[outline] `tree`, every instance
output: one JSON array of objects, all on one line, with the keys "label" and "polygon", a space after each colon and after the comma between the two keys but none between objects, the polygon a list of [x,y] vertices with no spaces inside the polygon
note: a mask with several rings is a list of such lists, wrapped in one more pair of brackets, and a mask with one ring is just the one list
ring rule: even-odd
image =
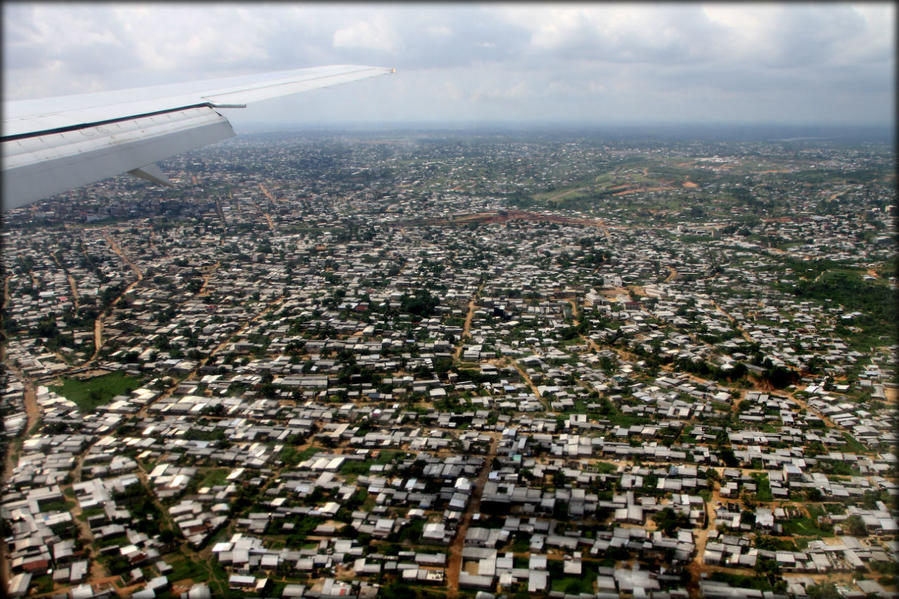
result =
[{"label": "tree", "polygon": [[850,535],[858,537],[867,536],[867,530],[863,521],[859,515],[851,515],[844,522],[844,528],[848,531]]},{"label": "tree", "polygon": [[825,583],[810,585],[806,587],[806,591],[810,599],[840,599],[841,596],[837,589],[835,584],[831,582],[825,582]]},{"label": "tree", "polygon": [[38,337],[44,337],[51,339],[58,337],[59,331],[55,317],[51,315],[39,321],[36,331]]},{"label": "tree", "polygon": [[168,529],[162,529],[159,534],[159,539],[162,544],[167,547],[175,540],[176,536],[172,530]]},{"label": "tree", "polygon": [[431,316],[434,312],[439,300],[431,295],[429,290],[422,288],[415,291],[414,295],[404,295],[401,299],[401,309],[404,311],[419,317],[424,318]]},{"label": "tree", "polygon": [[567,478],[562,472],[561,470],[557,470],[553,475],[553,485],[558,489],[565,488]]},{"label": "tree", "polygon": [[671,507],[667,507],[657,512],[653,518],[655,521],[658,529],[662,530],[668,536],[674,536],[674,533],[680,528],[688,528],[690,525],[690,520],[686,515],[680,512],[675,512]]}]

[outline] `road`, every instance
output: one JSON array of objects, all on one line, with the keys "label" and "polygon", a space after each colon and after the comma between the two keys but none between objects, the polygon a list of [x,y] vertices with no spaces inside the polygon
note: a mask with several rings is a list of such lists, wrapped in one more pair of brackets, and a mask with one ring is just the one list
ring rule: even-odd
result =
[{"label": "road", "polygon": [[[89,573],[87,582],[93,585],[109,582],[119,577],[111,577],[104,564],[98,560],[99,552],[94,542],[94,537],[88,523],[80,518],[82,511],[79,503],[75,500],[75,504],[70,510],[74,521],[78,529],[78,538],[87,549],[89,560]],[[83,465],[87,455],[90,451],[94,444],[90,444],[78,457],[75,466],[72,471],[72,483],[60,487],[64,492],[72,489],[72,485],[82,482]]]},{"label": "road", "polygon": [[754,341],[751,337],[742,327],[743,326],[738,325],[733,317],[718,305],[717,301],[711,301],[716,310],[722,314],[728,319],[731,324],[735,325],[736,329],[740,332],[744,340],[750,343]]},{"label": "road", "polygon": [[109,245],[112,251],[117,255],[134,271],[135,275],[139,281],[143,279],[143,274],[141,270],[129,257],[121,248],[119,245],[107,230],[103,230],[102,235]]},{"label": "road", "polygon": [[[4,366],[8,372],[13,374],[24,384],[24,402],[27,418],[27,423],[20,437],[24,439],[31,430],[37,425],[41,415],[41,411],[36,399],[36,393],[35,386],[32,380],[26,377],[22,371],[7,362]],[[4,467],[0,481],[0,487],[8,481],[17,462],[18,454],[14,451],[9,451],[6,456]],[[10,443],[8,447],[12,448],[16,447],[16,443]]]},{"label": "road", "polygon": [[11,276],[7,274],[4,279],[3,294],[2,305],[2,309],[6,309],[8,307],[9,289],[9,283]]},{"label": "road", "polygon": [[[81,514],[80,506],[76,504],[71,511],[79,530],[79,537],[89,549],[90,559],[90,574],[88,582],[94,585],[109,584],[121,580],[119,576],[110,576],[101,562],[97,561],[97,552],[90,529],[87,524],[77,517]],[[252,317],[237,331],[211,351],[197,366],[195,370],[189,374],[187,378],[195,376],[198,371],[210,359],[230,343],[232,339],[248,326],[263,316],[282,302],[284,298],[278,298],[271,302],[261,311]],[[165,507],[158,499],[153,492],[145,470],[139,466],[137,473],[140,482],[145,488],[162,515],[166,527],[174,531],[176,528]],[[188,559],[203,566],[208,571],[209,577],[214,578],[208,555],[202,555],[192,549],[186,541],[182,541],[177,551]],[[84,460],[90,450],[89,446],[79,456],[73,471],[73,482],[82,481],[82,468]],[[116,594],[121,597],[128,597],[137,587],[115,587]],[[167,397],[176,389],[180,381],[178,381],[157,398]],[[144,418],[150,403],[141,409],[139,417]],[[190,585],[185,583],[186,587],[180,590],[187,592]],[[32,389],[33,408],[37,409],[36,403],[33,399],[33,387]],[[32,424],[29,413],[29,430]],[[7,563],[4,559],[4,567],[8,567]],[[269,479],[269,483],[273,480],[276,476]]]},{"label": "road", "polygon": [[203,280],[202,286],[196,295],[201,296],[207,296],[209,291],[208,288],[209,281],[212,276],[221,266],[221,262],[219,261],[207,269],[202,278]]},{"label": "road", "polygon": [[[709,533],[715,529],[716,523],[715,507],[720,500],[720,486],[718,481],[714,481],[709,501],[705,502],[704,507],[707,518],[706,526],[700,529],[693,529],[694,542],[696,549],[696,554],[691,562],[685,567],[690,576],[690,580],[686,586],[691,599],[696,599],[702,596],[700,592],[699,584],[702,574],[708,571],[708,566],[702,561]],[[723,472],[723,468],[714,468],[721,477]]]},{"label": "road", "polygon": [[465,320],[462,334],[461,334],[456,347],[454,357],[457,362],[460,359],[464,345],[464,340],[470,337],[470,329],[477,303],[485,283],[482,281],[470,300],[468,304],[468,311]]},{"label": "road", "polygon": [[149,407],[154,403],[159,400],[170,396],[181,383],[182,380],[190,380],[196,376],[200,369],[204,367],[208,362],[212,358],[220,352],[248,327],[254,322],[278,306],[284,301],[284,297],[279,297],[267,304],[265,308],[250,318],[237,330],[211,350],[208,353],[203,359],[199,361],[194,369],[182,379],[178,380],[165,391],[159,395],[156,399],[142,407],[138,413],[138,419],[146,418]]},{"label": "road", "polygon": [[[263,210],[261,203],[257,202],[256,206],[259,212],[265,219],[269,228],[271,232],[276,232],[276,230],[272,219],[267,211]],[[259,186],[262,191],[271,202],[274,203],[274,197],[261,182]]]},{"label": "road", "polygon": [[55,263],[66,276],[72,296],[72,301],[76,312],[79,308],[79,296],[75,280],[63,263],[59,260],[58,256],[55,252],[52,256]]},{"label": "road", "polygon": [[103,319],[107,317],[115,305],[128,293],[143,281],[143,274],[139,267],[131,261],[127,255],[105,229],[102,234],[113,252],[123,260],[135,274],[136,280],[129,284],[110,304],[107,308],[98,315],[94,323],[94,343],[95,347],[91,356],[83,363],[74,368],[81,368],[90,364],[95,361],[103,345]]},{"label": "road", "polygon": [[103,345],[103,322],[104,318],[108,317],[110,313],[115,306],[122,298],[140,284],[143,279],[137,279],[127,286],[120,295],[116,297],[104,311],[99,314],[94,323],[94,339],[95,349],[91,356],[84,363],[77,366],[76,368],[81,368],[95,361]]},{"label": "road", "polygon": [[472,495],[452,542],[449,547],[449,559],[446,572],[447,588],[447,597],[452,599],[458,597],[459,591],[458,581],[463,562],[462,553],[467,532],[474,514],[479,512],[480,503],[484,487],[490,473],[496,453],[496,449],[501,436],[499,433],[487,433],[492,437],[487,456],[475,483]]},{"label": "road", "polygon": [[508,361],[514,367],[535,396],[544,406],[545,411],[550,412],[551,408],[549,402],[543,398],[537,387],[525,370],[521,366],[516,360],[509,358]]},{"label": "road", "polygon": [[[17,464],[19,455],[19,447],[18,440],[27,437],[29,431],[33,430],[40,420],[41,412],[36,400],[35,384],[19,370],[9,363],[3,364],[8,372],[15,375],[24,385],[24,404],[27,416],[27,423],[17,440],[10,440],[7,445],[7,451],[0,479],[0,489],[4,488],[11,476]],[[0,587],[4,592],[8,587],[8,582],[11,577],[10,563],[7,557],[7,542],[0,542],[0,561],[2,565],[0,569]]]}]

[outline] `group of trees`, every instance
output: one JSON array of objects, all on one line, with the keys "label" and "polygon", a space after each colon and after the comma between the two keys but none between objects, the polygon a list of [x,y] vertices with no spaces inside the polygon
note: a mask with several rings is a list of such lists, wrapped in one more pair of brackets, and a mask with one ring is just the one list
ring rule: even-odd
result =
[{"label": "group of trees", "polygon": [[689,517],[682,512],[676,511],[669,507],[666,507],[655,514],[653,518],[658,529],[663,531],[667,536],[672,537],[678,529],[692,528]]},{"label": "group of trees", "polygon": [[439,303],[439,299],[433,296],[428,289],[423,288],[419,288],[412,294],[404,294],[400,301],[402,311],[421,318],[427,318],[434,314]]}]

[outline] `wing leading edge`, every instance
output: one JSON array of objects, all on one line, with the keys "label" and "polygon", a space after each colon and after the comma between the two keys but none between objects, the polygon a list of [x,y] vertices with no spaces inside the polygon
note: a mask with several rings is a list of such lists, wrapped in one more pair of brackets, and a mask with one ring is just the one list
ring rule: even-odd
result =
[{"label": "wing leading edge", "polygon": [[231,137],[234,132],[229,122],[214,109],[244,107],[249,103],[394,72],[389,68],[345,65],[339,65],[100,93],[4,103],[3,142],[3,208],[7,210],[98,180],[126,172],[160,183],[168,182],[154,163],[158,160]]}]

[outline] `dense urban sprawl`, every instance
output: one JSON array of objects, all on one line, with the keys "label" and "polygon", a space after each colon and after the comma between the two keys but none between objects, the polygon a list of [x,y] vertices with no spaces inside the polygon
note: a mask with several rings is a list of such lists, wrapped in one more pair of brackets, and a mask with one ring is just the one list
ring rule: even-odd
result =
[{"label": "dense urban sprawl", "polygon": [[6,459],[2,493],[4,575],[9,595],[170,597],[579,596],[602,597],[881,597],[897,593],[896,318],[895,155],[886,144],[822,141],[630,141],[542,134],[403,133],[249,135],[165,162],[176,188],[157,188],[123,176],[5,214],[3,233],[4,428]]}]

